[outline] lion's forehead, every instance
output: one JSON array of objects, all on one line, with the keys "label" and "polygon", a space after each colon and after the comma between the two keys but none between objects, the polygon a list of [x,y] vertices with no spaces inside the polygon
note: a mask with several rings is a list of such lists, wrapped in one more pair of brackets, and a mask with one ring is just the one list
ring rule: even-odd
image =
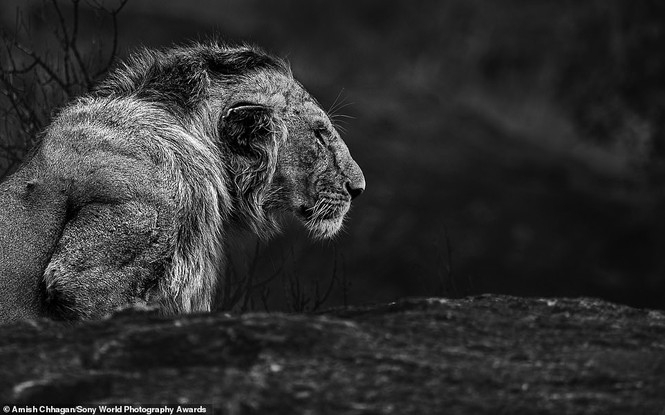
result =
[{"label": "lion's forehead", "polygon": [[282,91],[286,106],[304,115],[317,116],[315,115],[323,116],[325,113],[313,97],[300,85],[296,83],[292,83],[289,88]]},{"label": "lion's forehead", "polygon": [[326,129],[332,130],[332,123],[324,110],[320,106],[311,96],[308,95],[298,103],[292,106],[292,109],[295,113],[307,127],[313,130]]},{"label": "lion's forehead", "polygon": [[304,101],[302,105],[302,108],[306,116],[316,117],[320,118],[327,119],[327,117],[325,113],[316,102],[311,99],[310,100]]}]

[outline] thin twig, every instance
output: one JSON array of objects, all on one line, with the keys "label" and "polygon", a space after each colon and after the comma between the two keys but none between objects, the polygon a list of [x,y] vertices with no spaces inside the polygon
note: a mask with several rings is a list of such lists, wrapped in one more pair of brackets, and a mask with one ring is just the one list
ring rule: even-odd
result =
[{"label": "thin twig", "polygon": [[19,50],[35,61],[37,65],[47,73],[51,79],[55,81],[62,89],[65,93],[68,99],[69,97],[68,84],[60,78],[48,64],[47,64],[38,56],[32,51],[24,47],[23,45],[16,43],[15,46]]},{"label": "thin twig", "polygon": [[113,65],[116,56],[118,44],[118,27],[117,16],[127,4],[128,0],[122,0],[119,6],[114,10],[111,13],[113,29],[113,41],[110,55],[106,65],[102,69],[100,72],[95,75],[95,78],[108,71],[108,69]]},{"label": "thin twig", "polygon": [[[67,25],[63,15],[58,5],[58,0],[51,0],[52,5],[56,11],[58,18],[60,28],[62,32],[62,39],[60,39],[64,53],[63,58],[64,61],[63,66],[65,82],[67,86],[67,91],[71,87],[72,81],[72,77],[70,59],[71,48],[70,47],[70,40],[69,35],[67,29]],[[56,27],[55,32],[55,36],[58,37],[58,32]]]},{"label": "thin twig", "polygon": [[69,45],[77,63],[79,68],[79,71],[83,77],[85,83],[86,89],[90,89],[92,86],[92,82],[89,76],[88,70],[82,59],[77,46],[77,41],[79,22],[79,0],[72,0],[74,6],[73,9],[73,26],[72,35],[69,41]]}]

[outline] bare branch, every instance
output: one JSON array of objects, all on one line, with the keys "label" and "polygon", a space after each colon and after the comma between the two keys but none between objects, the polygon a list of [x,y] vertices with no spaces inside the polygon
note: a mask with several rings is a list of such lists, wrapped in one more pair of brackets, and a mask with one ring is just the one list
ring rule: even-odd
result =
[{"label": "bare branch", "polygon": [[66,94],[68,98],[70,94],[69,89],[69,84],[59,77],[55,71],[34,52],[28,49],[19,43],[15,43],[15,47],[22,52],[32,59],[33,59],[35,64],[45,71],[49,76],[51,80],[55,81],[62,89]]},{"label": "bare branch", "polygon": [[[63,14],[61,11],[57,0],[51,0],[51,3],[57,14],[59,23],[59,27],[62,32],[62,39],[59,39],[61,43],[64,53],[63,58],[64,62],[63,67],[65,81],[68,87],[68,92],[72,82],[72,77],[70,61],[71,47],[70,42],[71,44],[67,28],[67,24]],[[56,27],[55,32],[55,36],[58,37],[58,31]],[[76,4],[77,0],[71,0]]]},{"label": "bare branch", "polygon": [[77,46],[78,35],[79,19],[79,0],[72,0],[74,5],[73,10],[73,26],[72,35],[69,42],[69,46],[73,54],[78,65],[79,71],[84,79],[86,89],[90,89],[92,86],[92,81],[89,75],[88,69],[84,63]]},{"label": "bare branch", "polygon": [[112,25],[113,40],[111,50],[108,61],[102,68],[95,76],[95,79],[102,74],[107,72],[114,62],[116,57],[118,44],[118,24],[117,17],[129,0],[122,0],[117,8],[111,11]]},{"label": "bare branch", "polygon": [[[44,0],[41,14],[34,15],[39,20],[47,21],[51,15],[55,18],[50,39],[56,42],[57,47],[53,48],[32,45],[24,41],[33,35],[28,21],[18,7],[13,28],[5,30],[0,29],[0,110],[3,119],[0,125],[0,178],[25,155],[48,119],[52,108],[61,105],[74,95],[91,88],[95,79],[106,72],[115,58],[118,46],[118,15],[129,1],[123,0],[112,10],[99,5],[98,9],[104,11],[104,19],[110,19],[113,25],[113,33],[108,33],[113,39],[113,47],[108,58],[109,63],[98,72],[99,63],[106,60],[106,52],[94,49],[88,57],[88,51],[80,48],[79,40],[82,35],[82,17],[81,0],[69,0],[72,7],[71,14],[63,6],[62,0]],[[105,59],[93,59],[97,53]],[[93,40],[93,46],[102,43]]]}]

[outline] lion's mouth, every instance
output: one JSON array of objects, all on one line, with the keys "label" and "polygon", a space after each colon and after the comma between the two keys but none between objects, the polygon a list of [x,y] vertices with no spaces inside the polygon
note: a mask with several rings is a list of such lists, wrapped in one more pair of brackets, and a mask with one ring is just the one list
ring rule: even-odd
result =
[{"label": "lion's mouth", "polygon": [[312,232],[314,236],[324,238],[331,237],[341,229],[344,218],[350,207],[350,202],[342,200],[325,198],[321,198],[312,206],[301,205],[299,210],[303,220],[304,225]]},{"label": "lion's mouth", "polygon": [[348,210],[349,203],[335,200],[335,201],[321,199],[313,206],[300,205],[300,213],[304,220],[308,221],[311,220],[322,220],[337,219],[344,216]]}]

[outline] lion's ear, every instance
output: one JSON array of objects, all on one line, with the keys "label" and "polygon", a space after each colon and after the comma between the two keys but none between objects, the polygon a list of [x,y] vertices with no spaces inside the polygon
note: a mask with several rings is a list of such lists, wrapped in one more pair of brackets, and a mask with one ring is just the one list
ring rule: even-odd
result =
[{"label": "lion's ear", "polygon": [[232,150],[242,153],[253,148],[258,144],[263,144],[270,138],[273,133],[273,112],[271,108],[263,105],[245,103],[241,103],[229,108],[221,118],[218,125],[221,140],[225,142]]}]

